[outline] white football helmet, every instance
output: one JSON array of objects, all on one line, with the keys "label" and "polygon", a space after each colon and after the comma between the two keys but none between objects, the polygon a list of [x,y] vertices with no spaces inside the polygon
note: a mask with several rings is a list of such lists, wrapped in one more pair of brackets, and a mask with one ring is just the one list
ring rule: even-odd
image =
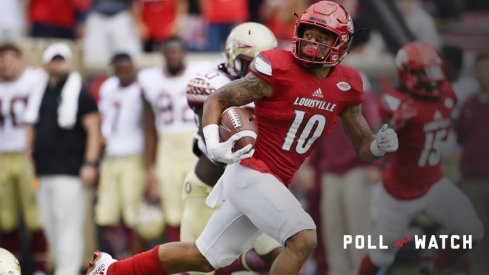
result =
[{"label": "white football helmet", "polygon": [[271,49],[277,47],[277,41],[273,33],[265,26],[261,24],[253,22],[241,23],[233,29],[227,37],[225,46],[226,66],[229,73],[234,77],[243,77],[248,71],[248,66],[258,52]]},{"label": "white football helmet", "polygon": [[20,275],[21,271],[19,262],[15,256],[7,250],[2,248],[0,248],[0,275]]}]

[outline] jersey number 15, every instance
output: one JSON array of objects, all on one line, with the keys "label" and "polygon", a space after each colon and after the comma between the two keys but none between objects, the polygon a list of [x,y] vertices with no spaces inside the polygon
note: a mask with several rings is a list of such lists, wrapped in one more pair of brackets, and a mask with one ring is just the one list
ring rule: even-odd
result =
[{"label": "jersey number 15", "polygon": [[445,129],[440,130],[431,132],[427,132],[425,138],[425,145],[423,150],[418,161],[418,166],[425,167],[426,165],[433,166],[437,165],[440,161],[441,157],[441,148],[448,133],[449,132]]}]

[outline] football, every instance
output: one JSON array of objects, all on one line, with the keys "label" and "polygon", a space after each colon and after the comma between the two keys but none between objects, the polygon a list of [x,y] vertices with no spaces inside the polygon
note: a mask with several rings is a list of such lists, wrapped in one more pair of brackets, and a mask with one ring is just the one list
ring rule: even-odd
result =
[{"label": "football", "polygon": [[[232,136],[237,133],[242,131],[249,130],[254,132],[258,135],[258,129],[257,125],[255,121],[255,117],[253,109],[245,107],[230,107],[223,112],[220,119],[219,130],[221,141],[226,141]],[[250,144],[254,146],[256,139],[251,137],[244,137],[236,141],[232,149],[233,153],[234,152]]]}]

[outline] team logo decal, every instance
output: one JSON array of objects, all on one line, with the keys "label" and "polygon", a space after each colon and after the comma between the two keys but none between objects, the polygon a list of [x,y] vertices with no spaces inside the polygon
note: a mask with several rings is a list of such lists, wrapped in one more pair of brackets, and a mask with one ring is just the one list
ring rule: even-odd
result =
[{"label": "team logo decal", "polygon": [[323,98],[323,94],[320,88],[319,88],[313,92],[312,95],[312,96],[317,97]]},{"label": "team logo decal", "polygon": [[351,88],[350,84],[349,84],[346,82],[341,81],[343,82],[339,82],[338,81],[337,86],[341,91],[347,91],[351,89]]},{"label": "team logo decal", "polygon": [[343,249],[347,249],[351,247],[357,249],[380,250],[385,250],[394,247],[402,247],[408,243],[412,242],[415,249],[457,249],[472,249],[473,243],[472,235],[433,235],[429,236],[425,235],[417,235],[409,236],[391,243],[384,242],[384,235],[343,235]]},{"label": "team logo decal", "polygon": [[191,189],[191,185],[189,181],[186,181],[185,184],[185,191],[186,193],[190,193]]}]

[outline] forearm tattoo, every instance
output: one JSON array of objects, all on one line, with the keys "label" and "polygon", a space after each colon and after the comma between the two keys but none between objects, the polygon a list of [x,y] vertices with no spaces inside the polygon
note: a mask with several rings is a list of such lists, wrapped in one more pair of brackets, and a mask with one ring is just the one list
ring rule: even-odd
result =
[{"label": "forearm tattoo", "polygon": [[356,105],[348,108],[343,111],[341,115],[342,123],[343,128],[345,132],[350,140],[356,151],[359,152],[363,144],[370,143],[375,137],[370,128],[368,124],[362,114],[360,105]]},{"label": "forearm tattoo", "polygon": [[256,100],[257,100],[271,96],[272,88],[268,83],[251,73],[248,73],[244,78],[233,81],[219,89],[216,94],[223,105],[227,107],[232,106],[238,106],[245,105]]}]

